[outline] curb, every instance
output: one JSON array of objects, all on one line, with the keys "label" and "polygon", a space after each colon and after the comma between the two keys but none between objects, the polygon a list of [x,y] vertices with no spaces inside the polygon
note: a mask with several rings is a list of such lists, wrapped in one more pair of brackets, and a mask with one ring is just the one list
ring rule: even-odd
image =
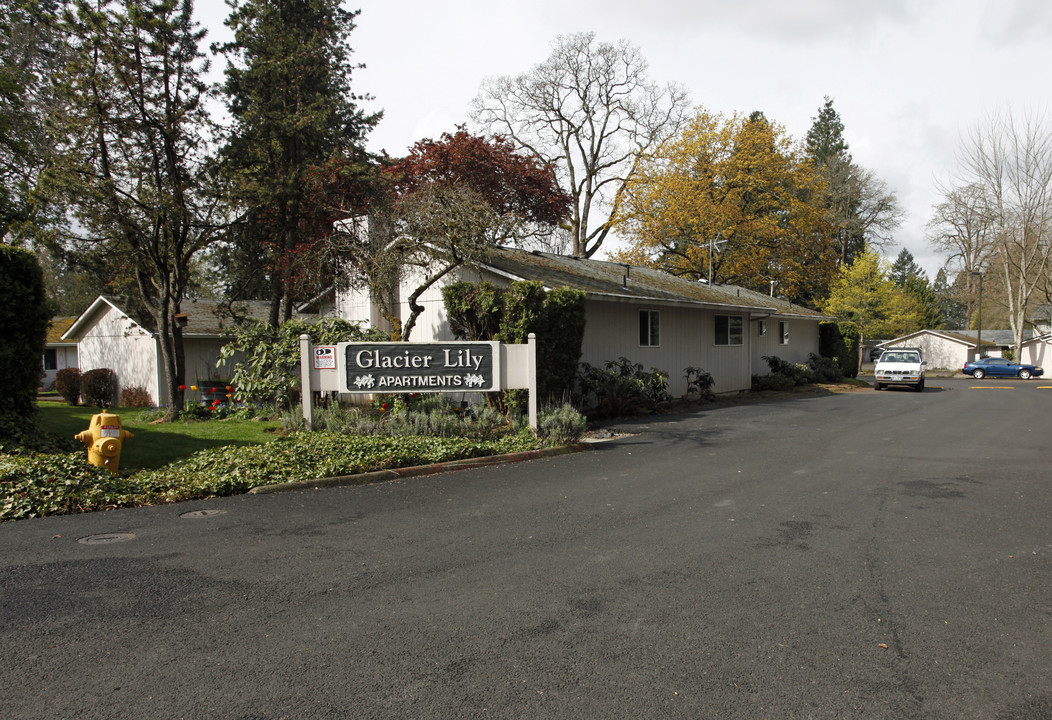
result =
[{"label": "curb", "polygon": [[326,488],[367,484],[411,477],[415,477],[499,464],[525,461],[533,459],[550,457],[592,449],[592,444],[583,442],[564,446],[499,455],[486,456],[418,466],[382,470],[356,474],[258,486],[249,490],[248,494],[266,494],[303,489]]}]

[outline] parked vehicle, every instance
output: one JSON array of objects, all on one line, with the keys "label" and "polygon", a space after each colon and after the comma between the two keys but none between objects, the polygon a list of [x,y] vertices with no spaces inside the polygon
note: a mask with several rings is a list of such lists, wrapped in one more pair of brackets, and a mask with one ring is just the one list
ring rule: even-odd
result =
[{"label": "parked vehicle", "polygon": [[875,379],[874,388],[878,391],[891,386],[908,386],[918,392],[923,391],[925,380],[925,367],[927,363],[923,360],[920,350],[911,348],[896,348],[885,350],[876,363],[874,370]]},{"label": "parked vehicle", "polygon": [[966,362],[962,370],[964,374],[970,375],[976,379],[981,379],[987,376],[994,377],[1018,377],[1024,380],[1043,375],[1043,369],[1037,365],[1016,363],[1006,359],[990,357],[974,361]]}]

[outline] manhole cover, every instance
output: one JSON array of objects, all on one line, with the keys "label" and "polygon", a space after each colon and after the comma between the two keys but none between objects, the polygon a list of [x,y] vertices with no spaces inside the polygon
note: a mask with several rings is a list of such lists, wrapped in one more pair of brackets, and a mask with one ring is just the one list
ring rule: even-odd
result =
[{"label": "manhole cover", "polygon": [[105,533],[99,534],[91,535],[78,539],[77,543],[89,545],[118,543],[130,540],[136,536],[132,533]]},{"label": "manhole cover", "polygon": [[227,511],[216,509],[205,509],[201,510],[191,511],[180,514],[180,518],[205,518],[225,514]]}]

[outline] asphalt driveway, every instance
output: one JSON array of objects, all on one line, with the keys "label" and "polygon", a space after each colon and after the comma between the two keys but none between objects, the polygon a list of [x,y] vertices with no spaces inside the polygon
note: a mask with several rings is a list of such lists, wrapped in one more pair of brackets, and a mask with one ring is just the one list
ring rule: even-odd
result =
[{"label": "asphalt driveway", "polygon": [[805,718],[1046,720],[1052,716],[1052,495],[1048,469],[1052,446],[1052,382],[997,382],[1003,391],[973,390],[974,380],[933,379],[924,393],[861,391],[842,395],[744,404],[620,425],[634,434],[573,455],[366,486],[245,497],[0,524],[0,718]]}]

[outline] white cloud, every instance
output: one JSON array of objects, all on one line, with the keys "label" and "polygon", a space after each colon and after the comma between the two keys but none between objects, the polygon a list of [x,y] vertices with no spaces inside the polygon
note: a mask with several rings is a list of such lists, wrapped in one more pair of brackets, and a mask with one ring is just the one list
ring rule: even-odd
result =
[{"label": "white cloud", "polygon": [[[951,178],[958,141],[992,112],[1006,109],[1048,112],[1052,91],[1041,79],[1052,62],[1052,3],[1045,0],[925,0],[671,0],[593,0],[502,3],[485,0],[361,0],[351,5],[362,9],[351,40],[356,60],[368,66],[354,74],[353,89],[376,96],[369,109],[385,109],[385,118],[370,137],[370,147],[401,154],[422,137],[436,137],[468,119],[469,105],[485,76],[522,73],[545,58],[556,34],[594,30],[601,40],[628,39],[641,47],[657,80],[678,82],[689,90],[694,101],[717,113],[761,111],[802,139],[827,94],[834,98],[856,161],[877,173],[897,194],[909,216],[898,237],[932,276],[942,262],[925,246],[924,227],[938,196],[936,181]],[[227,9],[218,3],[202,3],[199,11],[216,36]]]}]

